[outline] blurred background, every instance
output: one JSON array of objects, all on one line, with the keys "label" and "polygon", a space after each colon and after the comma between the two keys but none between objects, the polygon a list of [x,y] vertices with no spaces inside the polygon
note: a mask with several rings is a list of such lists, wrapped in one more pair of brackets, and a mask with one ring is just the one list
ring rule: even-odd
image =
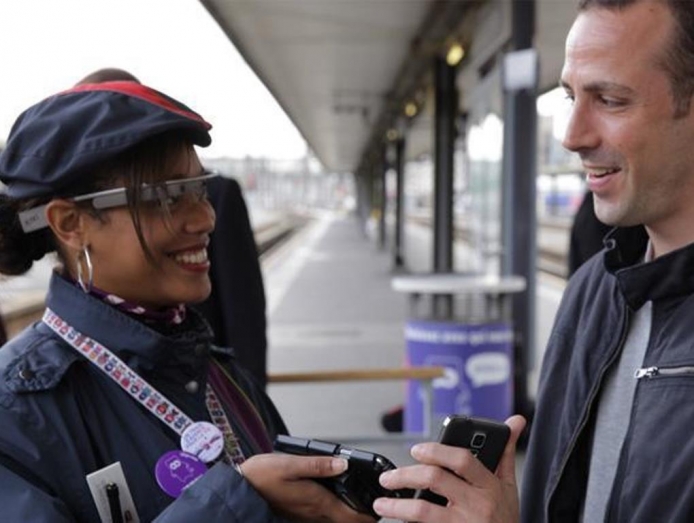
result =
[{"label": "blurred background", "polygon": [[[586,191],[579,161],[560,146],[570,107],[558,83],[563,55],[563,40],[574,15],[573,2],[549,0],[6,0],[0,3],[0,47],[3,65],[0,86],[0,149],[16,117],[34,102],[67,88],[92,71],[106,67],[124,68],[146,84],[181,100],[213,124],[213,145],[198,151],[205,164],[238,181],[243,190],[261,260],[267,299],[270,374],[296,370],[399,367],[405,363],[405,322],[413,316],[409,294],[394,291],[392,279],[402,274],[454,273],[480,276],[521,275],[527,287],[514,298],[511,320],[515,328],[515,411],[531,412],[539,362],[566,280],[570,226]],[[384,435],[378,419],[388,409],[405,401],[403,381],[339,384],[271,384],[269,390],[294,432],[306,435]],[[42,260],[27,276],[0,279],[0,310],[12,334],[42,313],[44,291],[53,260]],[[407,461],[405,448],[390,446],[387,454]]]}]

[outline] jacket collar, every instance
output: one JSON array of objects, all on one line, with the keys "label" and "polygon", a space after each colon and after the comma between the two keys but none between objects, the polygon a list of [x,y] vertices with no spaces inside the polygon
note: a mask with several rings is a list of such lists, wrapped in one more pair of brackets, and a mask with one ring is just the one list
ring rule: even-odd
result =
[{"label": "jacket collar", "polygon": [[689,295],[694,291],[694,243],[666,254],[646,263],[642,263],[645,252],[645,244],[628,244],[619,229],[615,229],[606,236],[605,241],[604,265],[607,271],[616,277],[618,285],[628,304],[634,310],[639,310],[644,303],[661,299]]},{"label": "jacket collar", "polygon": [[[207,360],[211,347],[212,334],[205,320],[194,310],[189,310],[185,322],[168,334],[163,334],[98,299],[86,293],[54,272],[51,279],[45,304],[71,326],[108,348],[137,373],[159,371],[168,368],[177,368],[192,376],[200,373]],[[8,387],[15,392],[43,390],[54,387],[61,379],[71,364],[82,358],[72,349],[58,350],[54,344],[43,344],[27,347],[25,337],[21,335],[7,345],[8,351],[3,355],[9,360],[3,375]],[[35,328],[49,336],[55,336],[46,325],[40,323]]]}]

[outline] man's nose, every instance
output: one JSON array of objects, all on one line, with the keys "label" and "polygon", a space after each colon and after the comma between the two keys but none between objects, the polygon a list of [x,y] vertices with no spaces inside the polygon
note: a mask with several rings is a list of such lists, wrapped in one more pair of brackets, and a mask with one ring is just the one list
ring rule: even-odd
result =
[{"label": "man's nose", "polygon": [[563,147],[572,152],[580,152],[586,150],[591,150],[597,148],[600,143],[600,138],[594,117],[589,108],[585,104],[576,102],[572,108],[569,120],[562,143]]}]

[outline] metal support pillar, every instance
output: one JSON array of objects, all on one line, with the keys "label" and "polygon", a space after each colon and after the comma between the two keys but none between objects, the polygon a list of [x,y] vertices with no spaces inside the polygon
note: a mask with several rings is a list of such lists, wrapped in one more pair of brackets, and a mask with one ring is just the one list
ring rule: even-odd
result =
[{"label": "metal support pillar", "polygon": [[[458,98],[456,88],[456,68],[448,65],[445,59],[439,57],[435,61],[435,141],[434,145],[435,157],[433,222],[434,228],[434,272],[440,273],[453,272],[453,165],[456,117],[458,112]],[[453,314],[453,295],[435,295],[433,303],[433,316],[440,318],[451,318]]]},{"label": "metal support pillar", "polygon": [[368,186],[369,181],[365,172],[359,172],[355,175],[357,198],[357,218],[361,232],[366,236],[370,205],[369,201]]},{"label": "metal support pillar", "polygon": [[385,249],[386,243],[386,225],[387,203],[386,176],[388,165],[387,167],[386,154],[386,145],[384,144],[379,152],[379,156],[374,166],[375,174],[379,184],[379,213],[378,236],[378,244],[380,249]]},{"label": "metal support pillar", "polygon": [[[505,78],[504,145],[503,205],[504,212],[502,232],[505,255],[502,261],[502,274],[507,275],[518,275],[524,277],[527,283],[525,292],[513,296],[514,329],[516,334],[515,351],[515,411],[529,416],[532,411],[527,389],[527,378],[534,351],[535,338],[536,250],[536,176],[537,122],[536,96],[537,86],[537,68],[528,75],[532,83],[526,86],[509,88]],[[512,46],[514,51],[532,49],[535,23],[535,0],[512,2]]]},{"label": "metal support pillar", "polygon": [[404,157],[405,149],[405,138],[401,136],[394,141],[394,151],[395,155],[394,162],[396,177],[395,215],[393,261],[395,269],[401,269],[405,267],[403,242],[404,218],[404,171],[405,161]]}]

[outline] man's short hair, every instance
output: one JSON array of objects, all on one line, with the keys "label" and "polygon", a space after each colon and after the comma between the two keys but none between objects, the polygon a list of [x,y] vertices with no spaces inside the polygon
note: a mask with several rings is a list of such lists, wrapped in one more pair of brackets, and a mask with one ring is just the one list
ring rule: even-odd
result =
[{"label": "man's short hair", "polygon": [[123,69],[117,68],[102,68],[89,74],[80,80],[76,85],[80,85],[92,83],[99,83],[115,81],[131,81],[137,83],[142,83],[133,74]]},{"label": "man's short hair", "polygon": [[694,0],[579,0],[579,10],[583,11],[593,8],[622,9],[643,1],[658,1],[668,6],[676,23],[676,31],[671,44],[662,61],[662,66],[669,76],[674,104],[676,117],[681,117],[689,113],[694,92]]}]

